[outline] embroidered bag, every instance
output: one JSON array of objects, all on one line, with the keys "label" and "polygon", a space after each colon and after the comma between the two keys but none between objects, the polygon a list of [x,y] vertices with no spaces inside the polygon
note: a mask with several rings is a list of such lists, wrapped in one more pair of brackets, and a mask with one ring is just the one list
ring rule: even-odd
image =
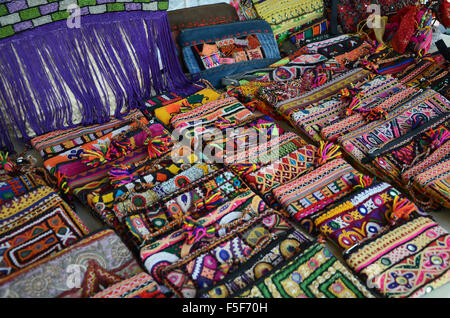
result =
[{"label": "embroidered bag", "polygon": [[188,29],[182,31],[179,37],[179,43],[182,49],[184,61],[190,73],[207,80],[216,88],[222,87],[221,80],[226,76],[250,70],[266,67],[277,61],[280,57],[279,51],[270,26],[267,22],[260,20],[252,20]]}]

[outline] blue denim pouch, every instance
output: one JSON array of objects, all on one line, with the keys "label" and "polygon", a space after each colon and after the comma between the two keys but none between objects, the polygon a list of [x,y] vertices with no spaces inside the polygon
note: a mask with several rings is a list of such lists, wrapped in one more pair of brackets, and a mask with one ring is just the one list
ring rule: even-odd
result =
[{"label": "blue denim pouch", "polygon": [[[214,87],[219,88],[223,87],[221,81],[223,77],[255,69],[264,68],[272,64],[280,59],[280,53],[270,25],[265,20],[251,20],[224,24],[207,26],[188,29],[183,30],[178,39],[183,55],[183,59],[190,73],[201,78],[208,80]],[[204,70],[200,64],[198,59],[194,53],[193,47],[200,44],[211,43],[225,39],[245,37],[253,34],[258,39],[265,58],[238,62],[231,64],[222,64],[218,66]]]}]

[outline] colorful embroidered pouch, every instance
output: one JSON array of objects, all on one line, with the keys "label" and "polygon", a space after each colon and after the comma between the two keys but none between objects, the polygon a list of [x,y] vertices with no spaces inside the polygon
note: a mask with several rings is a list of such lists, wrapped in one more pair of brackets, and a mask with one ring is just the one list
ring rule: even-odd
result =
[{"label": "colorful embroidered pouch", "polygon": [[[54,298],[58,297],[77,298],[83,298],[90,297],[101,291],[100,286],[105,288],[136,275],[142,271],[132,254],[113,230],[107,229],[90,235],[78,242],[31,265],[0,280],[0,297],[27,298]],[[74,274],[81,279],[79,286],[74,280]]]},{"label": "colorful embroidered pouch", "polygon": [[449,111],[450,103],[446,98],[434,91],[427,90],[423,92],[419,91],[410,101],[389,113],[386,119],[374,121],[365,126],[339,138],[340,144],[344,147],[347,152],[359,162],[365,157],[365,155],[374,149],[379,148],[391,141],[407,133],[418,125],[423,124],[436,117],[441,116]]},{"label": "colorful embroidered pouch", "polygon": [[318,54],[304,54],[289,60],[289,62],[283,65],[276,67],[266,75],[258,77],[258,81],[281,81],[283,82],[296,79],[302,79],[302,77],[306,71],[314,68],[326,62],[327,58],[322,55]]},{"label": "colorful embroidered pouch", "polygon": [[274,200],[271,190],[276,187],[285,184],[306,173],[316,168],[318,156],[316,147],[311,145],[306,145],[302,147],[276,161],[275,162],[256,171],[245,175],[245,180],[255,189],[271,202]]},{"label": "colorful embroidered pouch", "polygon": [[243,192],[247,193],[250,189],[239,178],[229,171],[220,170],[204,178],[201,179],[172,196],[168,197],[141,211],[137,214],[126,217],[124,222],[135,239],[136,243],[139,245],[146,241],[163,234],[174,228],[178,228],[184,216],[189,216],[197,219],[204,216],[217,208],[221,205],[240,196]]},{"label": "colorful embroidered pouch", "polygon": [[[230,231],[241,225],[246,227],[248,222],[252,222],[259,219],[261,215],[268,211],[271,213],[266,204],[262,199],[250,191],[246,191],[231,201],[225,203],[205,216],[198,219],[185,218],[180,225],[171,231],[152,241],[140,250],[141,259],[147,270],[157,282],[161,282],[162,278],[162,270],[171,264],[179,260],[193,255],[199,250],[210,247],[211,243],[227,235]],[[254,238],[257,239],[259,235],[255,234]]]},{"label": "colorful embroidered pouch", "polygon": [[[417,90],[411,87],[403,88],[401,84],[399,85],[386,92],[388,94],[380,98],[375,97],[377,101],[375,101],[358,109],[350,110],[355,113],[341,120],[341,118],[331,123],[327,126],[321,127],[320,134],[322,138],[334,142],[340,137],[366,125],[372,121],[385,117],[387,113],[393,110],[402,104],[410,97],[417,93]],[[311,127],[316,131],[315,127]]]},{"label": "colorful embroidered pouch", "polygon": [[278,187],[273,190],[274,195],[294,220],[298,221],[312,214],[320,211],[329,204],[338,200],[351,192],[358,181],[361,174],[350,165],[342,159],[338,158],[327,163],[313,171],[305,175],[300,177],[289,183]]},{"label": "colorful embroidered pouch", "polygon": [[276,266],[244,290],[234,295],[235,297],[244,298],[375,298],[372,294],[331,252],[328,248],[321,244],[315,242],[291,258]]},{"label": "colorful embroidered pouch", "polygon": [[225,136],[218,136],[205,147],[204,153],[208,158],[212,157],[217,162],[223,162],[223,160],[229,156],[253,147],[257,147],[258,145],[269,141],[273,139],[277,138],[285,132],[278,124],[276,124],[272,118],[268,116],[263,116],[240,125],[232,130],[227,130]]},{"label": "colorful embroidered pouch", "polygon": [[344,256],[348,265],[365,280],[369,287],[372,288],[385,297],[393,298],[420,297],[445,284],[450,280],[450,234],[430,218],[420,217],[407,223],[389,230],[378,237],[370,239],[348,251]]},{"label": "colorful embroidered pouch", "polygon": [[128,124],[133,118],[142,118],[142,114],[140,110],[135,109],[130,111],[130,113],[120,120],[118,119],[114,119],[104,124],[93,125],[87,127],[81,126],[71,129],[54,131],[31,139],[31,143],[34,148],[39,151],[44,161],[54,156],[78,146],[88,143],[102,137],[110,132]]},{"label": "colorful embroidered pouch", "polygon": [[446,113],[441,116],[432,119],[426,123],[415,129],[405,135],[390,142],[380,149],[369,152],[366,159],[362,163],[371,164],[378,170],[379,174],[390,179],[390,181],[405,187],[400,178],[401,174],[408,169],[413,167],[417,164],[421,163],[426,159],[441,146],[450,140],[450,133],[449,129],[450,119],[450,113]]},{"label": "colorful embroidered pouch", "polygon": [[212,172],[218,170],[217,166],[204,164],[195,164],[194,166],[182,172],[176,176],[143,192],[137,192],[133,190],[130,191],[113,205],[113,210],[117,217],[120,219],[133,212],[149,207],[158,201],[183,188],[187,185],[200,179]]},{"label": "colorful embroidered pouch", "polygon": [[177,137],[179,142],[184,145],[193,147],[193,149],[197,149],[200,144],[205,144],[218,136],[223,136],[225,129],[233,127],[256,118],[257,116],[236,99],[232,97],[227,98],[211,102],[187,112],[174,116],[171,120],[171,124],[174,129],[173,134]]},{"label": "colorful embroidered pouch", "polygon": [[183,55],[183,59],[190,73],[207,80],[216,88],[222,88],[221,79],[226,76],[255,69],[265,68],[280,59],[280,55],[278,47],[269,24],[262,20],[254,20],[250,21],[244,21],[186,29],[182,31],[178,39]]},{"label": "colorful embroidered pouch", "polygon": [[172,141],[168,131],[159,123],[153,119],[149,121],[143,117],[144,122],[133,122],[89,143],[87,143],[57,155],[45,161],[44,165],[49,171],[54,173],[57,169],[62,174],[69,177],[87,170],[92,167],[96,167],[124,156],[150,142],[153,148],[149,147],[149,154],[153,157],[157,155],[150,152],[156,147],[152,144],[157,140],[165,144],[157,146],[158,152],[168,151],[167,147]]},{"label": "colorful embroidered pouch", "polygon": [[310,241],[303,234],[291,227],[284,235],[279,235],[279,237],[271,243],[258,254],[249,259],[243,266],[232,273],[227,275],[224,279],[212,287],[204,288],[199,291],[199,297],[206,298],[227,298],[237,293],[248,286],[253,285],[255,281],[264,276],[274,268],[281,263],[289,260],[299,252],[303,250],[307,246]]},{"label": "colorful embroidered pouch", "polygon": [[86,201],[87,196],[94,191],[98,191],[101,192],[109,190],[113,188],[109,174],[114,167],[120,165],[134,167],[138,166],[148,160],[148,149],[141,147],[136,151],[118,159],[107,163],[70,177],[66,177],[68,187],[73,194],[83,201]]},{"label": "colorful embroidered pouch", "polygon": [[[377,118],[385,116],[387,111],[391,109],[392,105],[382,102],[386,99],[406,88],[395,79],[389,76],[378,76],[372,80],[352,88],[341,91],[341,98],[336,97],[317,103],[297,112],[292,115],[292,121],[303,131],[316,141],[321,141],[321,135],[323,130],[332,131],[343,126],[349,130],[353,130]],[[343,95],[347,91],[351,95],[347,97]],[[356,114],[352,117],[347,117],[353,114]],[[344,123],[340,123],[343,119]]]},{"label": "colorful embroidered pouch", "polygon": [[0,207],[0,253],[2,260],[2,266],[0,272],[0,277],[4,277],[14,272],[27,267],[36,262],[74,243],[90,232],[72,209],[50,188],[46,186],[42,186],[28,193],[22,195],[6,203]]},{"label": "colorful embroidered pouch", "polygon": [[397,190],[387,183],[380,183],[378,184],[373,184],[344,198],[340,203],[318,215],[313,217],[315,225],[325,237],[326,236],[343,249],[346,250],[366,239],[377,236],[384,230],[401,222],[407,221],[418,216],[417,207],[407,199]]},{"label": "colorful embroidered pouch", "polygon": [[359,82],[367,79],[370,74],[368,71],[360,69],[355,69],[343,74],[321,86],[291,100],[287,100],[280,103],[275,106],[281,114],[290,120],[293,113],[306,108],[310,105],[319,102],[336,94],[353,83],[355,85]]},{"label": "colorful embroidered pouch", "polygon": [[213,287],[246,263],[252,257],[258,254],[271,243],[281,236],[286,234],[292,227],[283,217],[272,210],[268,210],[255,217],[243,224],[236,226],[230,233],[219,238],[213,241],[208,245],[198,250],[179,260],[165,268],[163,274],[164,282],[177,296],[187,298],[199,297],[202,289]]},{"label": "colorful embroidered pouch", "polygon": [[308,144],[299,136],[291,132],[286,132],[288,133],[282,134],[279,138],[275,138],[266,143],[260,144],[256,147],[244,151],[240,151],[234,155],[225,158],[225,165],[229,167],[239,175],[244,175],[256,171],[263,166],[274,162],[303,146]]}]

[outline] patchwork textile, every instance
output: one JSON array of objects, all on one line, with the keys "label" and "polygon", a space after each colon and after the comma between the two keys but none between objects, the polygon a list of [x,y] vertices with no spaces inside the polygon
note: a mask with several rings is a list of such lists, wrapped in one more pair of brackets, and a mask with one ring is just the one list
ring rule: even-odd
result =
[{"label": "patchwork textile", "polygon": [[71,208],[48,186],[43,186],[5,203],[0,208],[0,253],[1,257],[0,270],[0,277],[4,277],[12,273],[28,266],[74,243],[86,235],[89,231]]},{"label": "patchwork textile", "polygon": [[367,238],[375,237],[392,225],[411,219],[417,216],[417,207],[408,200],[397,190],[387,183],[378,183],[370,186],[352,194],[331,208],[327,209],[322,213],[313,217],[315,225],[320,231],[338,245],[345,250],[349,249]]},{"label": "patchwork textile", "polygon": [[103,230],[85,238],[78,242],[26,268],[16,272],[0,280],[0,297],[27,298],[51,298],[58,297],[83,298],[92,296],[101,291],[101,287],[105,288],[136,275],[142,271],[132,254],[117,235],[111,230]]},{"label": "patchwork textile", "polygon": [[164,294],[161,292],[160,288],[157,283],[153,280],[151,276],[144,272],[142,272],[130,278],[117,283],[94,295],[93,298],[165,298]]},{"label": "patchwork textile", "polygon": [[210,246],[211,242],[227,234],[231,230],[242,224],[246,225],[249,221],[253,222],[255,219],[269,210],[265,202],[251,191],[246,191],[234,199],[225,203],[211,212],[207,215],[198,219],[188,219],[183,220],[184,226],[175,228],[170,232],[154,240],[149,244],[141,248],[140,252],[141,258],[147,270],[156,281],[161,282],[163,269],[181,259],[192,255],[202,248]]},{"label": "patchwork textile", "polygon": [[352,191],[353,187],[361,175],[360,173],[342,159],[338,158],[327,163],[313,171],[273,190],[274,195],[290,215],[297,221],[312,214],[320,211],[329,204],[338,200]]},{"label": "patchwork textile", "polygon": [[318,243],[313,243],[307,248],[296,255],[293,258],[282,263],[270,270],[253,284],[245,290],[235,295],[240,298],[374,298],[371,292],[332,254],[328,248]]},{"label": "patchwork textile", "polygon": [[230,274],[233,274],[239,267],[244,266],[250,258],[258,254],[271,243],[278,238],[286,233],[292,226],[281,216],[271,209],[241,225],[237,226],[229,234],[215,240],[208,245],[167,267],[164,271],[164,282],[177,296],[187,298],[199,297],[202,289],[212,287],[219,283]]},{"label": "patchwork textile", "polygon": [[45,181],[38,176],[30,173],[26,173],[17,177],[6,180],[0,183],[0,205],[1,205],[10,200],[14,198],[22,195],[42,185],[46,185]]},{"label": "patchwork textile", "polygon": [[450,234],[431,219],[424,217],[420,217],[402,225],[394,228],[377,237],[366,241],[348,252],[345,256],[346,261],[350,267],[368,282],[368,287],[376,289],[382,296],[393,298],[419,297],[430,292],[446,283],[450,280],[449,260],[450,252]]},{"label": "patchwork textile", "polygon": [[292,229],[287,231],[285,235],[281,235],[273,242],[258,254],[249,259],[241,269],[239,268],[234,272],[228,275],[216,285],[211,288],[202,289],[199,293],[200,297],[209,298],[226,298],[253,284],[257,280],[264,276],[279,264],[292,258],[297,253],[305,248],[309,241],[297,230]]}]

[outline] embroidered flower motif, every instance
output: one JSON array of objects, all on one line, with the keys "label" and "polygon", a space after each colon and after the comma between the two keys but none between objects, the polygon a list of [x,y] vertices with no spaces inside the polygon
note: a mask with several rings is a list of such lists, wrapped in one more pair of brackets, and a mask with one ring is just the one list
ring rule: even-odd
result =
[{"label": "embroidered flower motif", "polygon": [[446,268],[449,262],[448,259],[449,257],[447,253],[440,253],[436,254],[436,253],[431,252],[429,253],[425,253],[424,258],[427,261],[422,265],[426,268],[434,268],[439,267]]},{"label": "embroidered flower motif", "polygon": [[388,286],[388,288],[392,290],[395,289],[405,287],[403,288],[412,289],[413,285],[411,281],[415,276],[413,273],[407,272],[409,273],[399,274],[395,272],[390,273],[390,274],[393,279],[393,280]]}]

